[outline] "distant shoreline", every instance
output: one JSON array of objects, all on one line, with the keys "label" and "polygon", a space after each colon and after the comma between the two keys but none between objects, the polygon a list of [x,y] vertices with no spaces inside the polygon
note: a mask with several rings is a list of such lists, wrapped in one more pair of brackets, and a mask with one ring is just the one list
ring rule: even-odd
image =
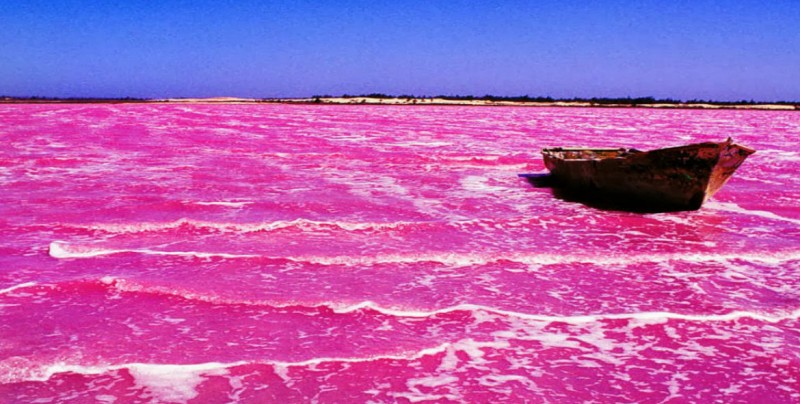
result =
[{"label": "distant shoreline", "polygon": [[374,97],[318,97],[314,98],[294,99],[279,99],[267,101],[272,102],[296,104],[366,105],[416,105],[491,106],[540,107],[568,107],[601,108],[646,108],[669,109],[732,109],[783,110],[800,110],[800,104],[749,103],[745,104],[729,103],[698,103],[678,102],[626,103],[559,100],[547,101],[515,101],[499,99],[456,99],[435,97],[431,98],[399,97],[384,98]]},{"label": "distant shoreline", "polygon": [[663,102],[656,100],[641,102],[637,99],[550,100],[544,101],[537,100],[521,100],[508,97],[485,97],[481,98],[465,97],[424,97],[356,96],[335,97],[324,96],[320,97],[296,98],[274,98],[266,99],[225,97],[203,98],[138,99],[132,98],[78,98],[0,97],[0,104],[177,104],[276,104],[347,105],[394,105],[417,106],[423,105],[450,106],[480,106],[549,107],[618,108],[688,109],[716,109],[800,111],[800,103],[716,102]]}]

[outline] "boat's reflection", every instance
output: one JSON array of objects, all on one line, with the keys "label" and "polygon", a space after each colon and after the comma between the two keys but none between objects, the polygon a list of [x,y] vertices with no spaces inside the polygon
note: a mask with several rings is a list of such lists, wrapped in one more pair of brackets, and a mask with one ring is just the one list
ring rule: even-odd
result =
[{"label": "boat's reflection", "polygon": [[651,201],[644,201],[638,200],[629,196],[621,196],[604,193],[593,189],[583,190],[568,187],[561,184],[549,173],[535,173],[533,174],[519,174],[518,176],[527,180],[530,184],[536,188],[550,188],[555,199],[567,202],[579,203],[595,209],[609,211],[620,211],[646,214],[647,213],[657,213],[681,211],[686,209],[677,209],[673,206],[666,205],[660,205]]}]

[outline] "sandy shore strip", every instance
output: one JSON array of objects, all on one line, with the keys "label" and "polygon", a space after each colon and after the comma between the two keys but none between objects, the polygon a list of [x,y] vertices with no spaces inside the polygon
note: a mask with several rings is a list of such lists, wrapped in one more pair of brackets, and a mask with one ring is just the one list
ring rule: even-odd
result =
[{"label": "sandy shore strip", "polygon": [[385,105],[448,105],[471,106],[516,106],[539,107],[594,107],[627,108],[631,107],[646,108],[662,108],[717,109],[800,110],[800,104],[793,105],[781,104],[718,104],[696,103],[664,103],[642,104],[611,104],[576,101],[561,101],[545,102],[523,101],[487,100],[476,99],[468,100],[432,97],[428,98],[395,97],[386,98],[370,97],[317,97],[315,98],[292,98],[263,100],[267,102],[289,103],[344,104]]},{"label": "sandy shore strip", "polygon": [[800,111],[800,104],[777,104],[699,103],[607,103],[584,101],[552,101],[548,102],[534,101],[522,101],[479,99],[467,99],[432,97],[382,97],[355,96],[351,97],[319,97],[297,98],[251,98],[229,97],[193,98],[139,99],[37,99],[4,97],[0,99],[0,104],[63,103],[154,103],[187,104],[258,104],[263,103],[308,104],[357,105],[410,105],[479,106],[551,107],[587,107],[610,108],[643,108],[666,109],[719,109]]}]

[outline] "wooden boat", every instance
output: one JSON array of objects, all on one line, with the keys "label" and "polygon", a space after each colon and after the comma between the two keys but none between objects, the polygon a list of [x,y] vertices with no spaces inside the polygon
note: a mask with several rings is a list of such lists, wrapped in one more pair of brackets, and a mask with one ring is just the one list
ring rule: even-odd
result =
[{"label": "wooden boat", "polygon": [[650,205],[668,210],[695,210],[700,208],[704,202],[720,189],[749,155],[756,151],[734,143],[731,138],[721,143],[708,142],[642,152],[634,149],[550,148],[542,150],[545,165],[558,185],[588,195],[603,195],[646,206]]}]

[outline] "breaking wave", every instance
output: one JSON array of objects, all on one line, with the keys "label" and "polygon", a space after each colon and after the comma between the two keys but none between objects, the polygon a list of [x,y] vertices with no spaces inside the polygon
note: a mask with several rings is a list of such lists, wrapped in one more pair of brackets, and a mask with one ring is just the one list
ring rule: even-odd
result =
[{"label": "breaking wave", "polygon": [[297,361],[264,360],[224,362],[213,362],[186,364],[131,363],[84,365],[61,362],[37,365],[22,359],[0,361],[0,368],[10,368],[8,372],[0,375],[0,384],[27,382],[46,382],[56,376],[64,374],[78,374],[88,376],[101,375],[126,370],[133,376],[137,384],[150,390],[163,400],[172,401],[185,401],[195,397],[197,393],[195,389],[203,380],[204,376],[225,375],[233,368],[244,366],[269,366],[273,368],[276,375],[286,380],[288,369],[293,367],[312,368],[325,363],[363,363],[379,361],[413,361],[425,357],[448,352],[462,351],[471,356],[480,355],[479,350],[483,348],[508,348],[508,343],[504,341],[479,342],[472,339],[464,339],[456,342],[447,342],[415,351],[359,357],[318,357]]},{"label": "breaking wave", "polygon": [[[107,276],[96,280],[88,280],[72,282],[73,286],[83,284],[103,286],[110,291],[146,294],[171,297],[216,305],[238,305],[262,307],[266,308],[317,311],[321,309],[337,314],[346,314],[371,312],[386,316],[402,318],[427,318],[456,313],[478,313],[495,315],[501,317],[543,322],[558,322],[572,324],[581,324],[612,320],[632,320],[652,322],[663,322],[671,320],[702,322],[725,322],[736,321],[744,318],[773,323],[789,320],[800,320],[800,308],[773,313],[767,313],[747,311],[735,311],[719,314],[689,314],[660,311],[624,313],[584,314],[573,315],[531,314],[476,304],[461,304],[437,309],[427,310],[396,307],[386,307],[372,301],[364,301],[356,303],[344,303],[327,301],[314,303],[236,298],[160,285],[149,285],[137,281]],[[38,286],[32,283],[24,283],[10,289]],[[40,285],[50,287],[54,285]]]},{"label": "breaking wave", "polygon": [[305,219],[283,220],[260,223],[223,223],[195,220],[183,218],[170,222],[149,222],[124,224],[98,223],[85,225],[77,224],[70,224],[64,226],[118,234],[154,232],[187,228],[217,232],[232,232],[241,233],[268,232],[291,228],[306,231],[335,230],[339,229],[347,231],[376,231],[403,228],[413,226],[422,226],[434,222],[389,222],[385,223],[375,222],[318,221]]},{"label": "breaking wave", "polygon": [[4,289],[0,289],[0,295],[10,293],[18,289],[22,289],[32,287],[37,285],[37,283],[35,282],[26,282],[24,283],[5,288]]},{"label": "breaking wave", "polygon": [[205,258],[219,257],[224,258],[251,258],[258,257],[258,255],[248,254],[237,254],[189,251],[165,251],[146,249],[109,249],[67,244],[59,241],[55,241],[50,243],[48,251],[50,256],[54,258],[64,259],[73,258],[90,258],[125,253],[135,253],[148,255],[179,256]]},{"label": "breaking wave", "polygon": [[398,254],[380,254],[373,256],[273,256],[257,254],[193,251],[167,251],[142,248],[135,249],[119,248],[105,248],[97,246],[72,244],[62,241],[52,241],[49,246],[49,255],[54,258],[63,259],[89,258],[126,253],[162,256],[178,256],[204,258],[210,258],[251,259],[256,258],[274,260],[280,260],[321,265],[360,266],[387,264],[398,264],[431,262],[454,267],[477,266],[506,262],[510,262],[536,266],[564,264],[625,265],[648,263],[677,262],[726,262],[737,260],[767,264],[777,264],[800,260],[800,251],[753,252],[743,253],[678,253],[599,255],[586,254],[582,255],[572,254],[507,253],[503,254],[490,252],[482,253],[448,253],[442,252]]}]

